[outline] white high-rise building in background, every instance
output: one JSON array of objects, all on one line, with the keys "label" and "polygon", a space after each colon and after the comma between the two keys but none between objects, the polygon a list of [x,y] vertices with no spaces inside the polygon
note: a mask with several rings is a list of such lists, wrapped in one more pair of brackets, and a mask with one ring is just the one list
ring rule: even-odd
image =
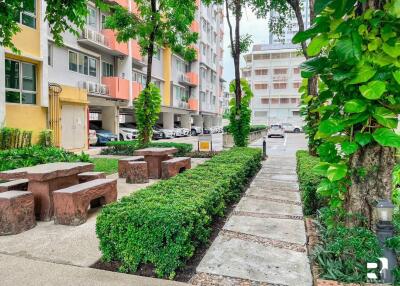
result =
[{"label": "white high-rise building in background", "polygon": [[[281,35],[279,35],[269,32],[268,39],[268,44],[257,44],[253,45],[252,51],[244,56],[245,65],[242,69],[242,76],[248,80],[252,88],[254,95],[251,103],[252,113],[252,124],[263,124],[286,123],[301,124],[302,120],[300,116],[300,96],[298,89],[301,85],[302,79],[300,73],[300,65],[305,59],[301,52],[299,45],[293,45],[291,41],[293,37],[298,31],[298,26],[296,17],[289,19],[288,24]],[[310,26],[308,1],[303,1],[302,8],[302,13],[306,28]],[[276,16],[273,12],[270,17]]]}]

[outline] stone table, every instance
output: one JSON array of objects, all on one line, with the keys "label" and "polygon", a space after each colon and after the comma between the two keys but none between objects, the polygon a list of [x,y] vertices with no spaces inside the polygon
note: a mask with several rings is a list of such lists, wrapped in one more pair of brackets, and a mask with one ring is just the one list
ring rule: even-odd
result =
[{"label": "stone table", "polygon": [[146,161],[148,165],[148,170],[150,180],[151,179],[157,179],[161,178],[161,165],[162,161],[168,160],[170,155],[175,154],[178,150],[175,148],[144,148],[146,149],[135,150],[134,155],[140,156],[144,156],[144,160]]},{"label": "stone table", "polygon": [[94,167],[93,163],[71,162],[72,163],[65,162],[55,163],[42,164],[30,167],[21,168],[2,172],[0,172],[0,179],[8,180],[13,179],[29,179],[28,190],[33,193],[35,202],[35,211],[36,215],[40,220],[47,221],[51,220],[53,213],[53,199],[52,192],[56,190],[65,188],[79,183],[78,174],[85,172],[93,171]]}]

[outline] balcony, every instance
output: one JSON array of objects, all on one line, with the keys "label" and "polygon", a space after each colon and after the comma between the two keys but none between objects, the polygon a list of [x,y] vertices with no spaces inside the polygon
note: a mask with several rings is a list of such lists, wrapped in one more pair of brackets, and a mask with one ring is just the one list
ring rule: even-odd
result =
[{"label": "balcony", "polygon": [[140,47],[137,41],[138,40],[132,40],[130,41],[131,51],[131,55],[135,65],[142,67],[146,66],[147,63],[145,62],[143,57],[140,52]]},{"label": "balcony", "polygon": [[89,81],[83,81],[79,83],[79,87],[87,90],[87,93],[90,95],[107,96],[109,93],[108,87],[107,85]]},{"label": "balcony", "polygon": [[132,97],[133,99],[137,99],[138,98],[141,91],[142,91],[143,87],[141,83],[135,82],[133,80],[132,85]]},{"label": "balcony", "polygon": [[193,32],[199,33],[200,32],[199,23],[195,20],[194,20],[191,25],[190,30]]},{"label": "balcony", "polygon": [[180,78],[179,79],[179,83],[183,85],[193,87],[198,86],[199,82],[199,79],[197,74],[193,72],[189,72],[185,74],[181,74]]},{"label": "balcony", "polygon": [[124,56],[128,55],[128,47],[127,43],[118,43],[116,40],[116,36],[114,31],[108,29],[101,32],[101,33],[95,30],[89,28],[85,28],[82,32],[77,42],[82,45],[91,47],[99,50],[105,53],[117,56]]},{"label": "balcony", "polygon": [[110,4],[116,4],[121,6],[127,9],[129,9],[129,0],[107,0],[106,2]]},{"label": "balcony", "polygon": [[191,97],[188,101],[189,109],[194,111],[198,111],[199,104],[198,99],[192,98]]},{"label": "balcony", "polygon": [[102,79],[102,83],[108,87],[109,93],[109,94],[112,98],[124,100],[129,100],[129,89],[130,83],[129,85],[129,80],[120,78],[118,77],[103,77]]}]

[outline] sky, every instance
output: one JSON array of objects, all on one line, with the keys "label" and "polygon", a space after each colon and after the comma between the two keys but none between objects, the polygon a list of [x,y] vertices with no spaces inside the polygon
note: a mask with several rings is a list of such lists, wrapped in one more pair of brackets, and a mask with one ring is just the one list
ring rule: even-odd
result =
[{"label": "sky", "polygon": [[[265,19],[259,19],[253,14],[251,10],[247,8],[243,15],[241,22],[240,30],[241,34],[248,34],[252,35],[253,44],[258,44],[267,43],[268,38],[267,33],[267,27],[268,21]],[[224,56],[223,61],[224,69],[223,78],[228,82],[225,86],[225,90],[228,90],[228,86],[230,81],[234,78],[234,66],[229,47],[230,45],[229,29],[225,16],[224,21]],[[244,64],[243,57],[241,60],[242,64]],[[231,21],[233,20],[231,15]]]}]

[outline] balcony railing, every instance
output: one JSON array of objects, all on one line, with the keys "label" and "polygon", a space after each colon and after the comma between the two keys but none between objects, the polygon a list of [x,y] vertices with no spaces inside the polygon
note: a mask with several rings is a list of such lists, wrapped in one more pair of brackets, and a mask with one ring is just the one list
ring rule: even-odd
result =
[{"label": "balcony railing", "polygon": [[199,83],[198,74],[193,72],[189,72],[185,74],[181,74],[179,80],[180,83],[187,86],[193,86],[191,87],[198,86]]},{"label": "balcony railing", "polygon": [[79,87],[87,90],[88,94],[95,95],[107,95],[109,94],[109,90],[107,85],[89,81],[83,81],[79,83]]},{"label": "balcony railing", "polygon": [[188,101],[189,109],[195,111],[197,111],[199,107],[199,104],[198,99],[194,98],[190,98]]},{"label": "balcony railing", "polygon": [[199,23],[195,20],[194,20],[191,25],[190,30],[193,32],[199,33],[200,32]]},{"label": "balcony railing", "polygon": [[110,46],[108,40],[105,35],[89,28],[84,28],[84,29],[82,32],[80,39],[83,40],[87,40],[94,43],[95,44],[102,46],[108,49]]},{"label": "balcony railing", "polygon": [[112,4],[117,4],[127,9],[129,8],[129,0],[108,0],[105,2]]},{"label": "balcony railing", "polygon": [[102,29],[102,34],[107,38],[109,45],[110,49],[114,51],[117,55],[124,55],[124,56],[129,54],[128,49],[128,43],[122,42],[118,42],[116,38],[116,34],[113,30],[109,29],[104,29],[103,31]]},{"label": "balcony railing", "polygon": [[128,55],[128,44],[122,42],[118,43],[116,39],[116,35],[114,31],[109,29],[105,29],[100,32],[89,28],[84,28],[78,41],[80,43],[100,50],[104,52],[109,53],[116,56],[124,56]]},{"label": "balcony railing", "polygon": [[135,99],[139,97],[139,95],[143,88],[143,85],[141,83],[135,82],[133,80],[132,85],[132,95],[133,99]]},{"label": "balcony railing", "polygon": [[129,80],[120,78],[118,77],[103,77],[102,79],[102,83],[108,87],[109,93],[110,96],[117,99],[128,100],[129,100]]}]

